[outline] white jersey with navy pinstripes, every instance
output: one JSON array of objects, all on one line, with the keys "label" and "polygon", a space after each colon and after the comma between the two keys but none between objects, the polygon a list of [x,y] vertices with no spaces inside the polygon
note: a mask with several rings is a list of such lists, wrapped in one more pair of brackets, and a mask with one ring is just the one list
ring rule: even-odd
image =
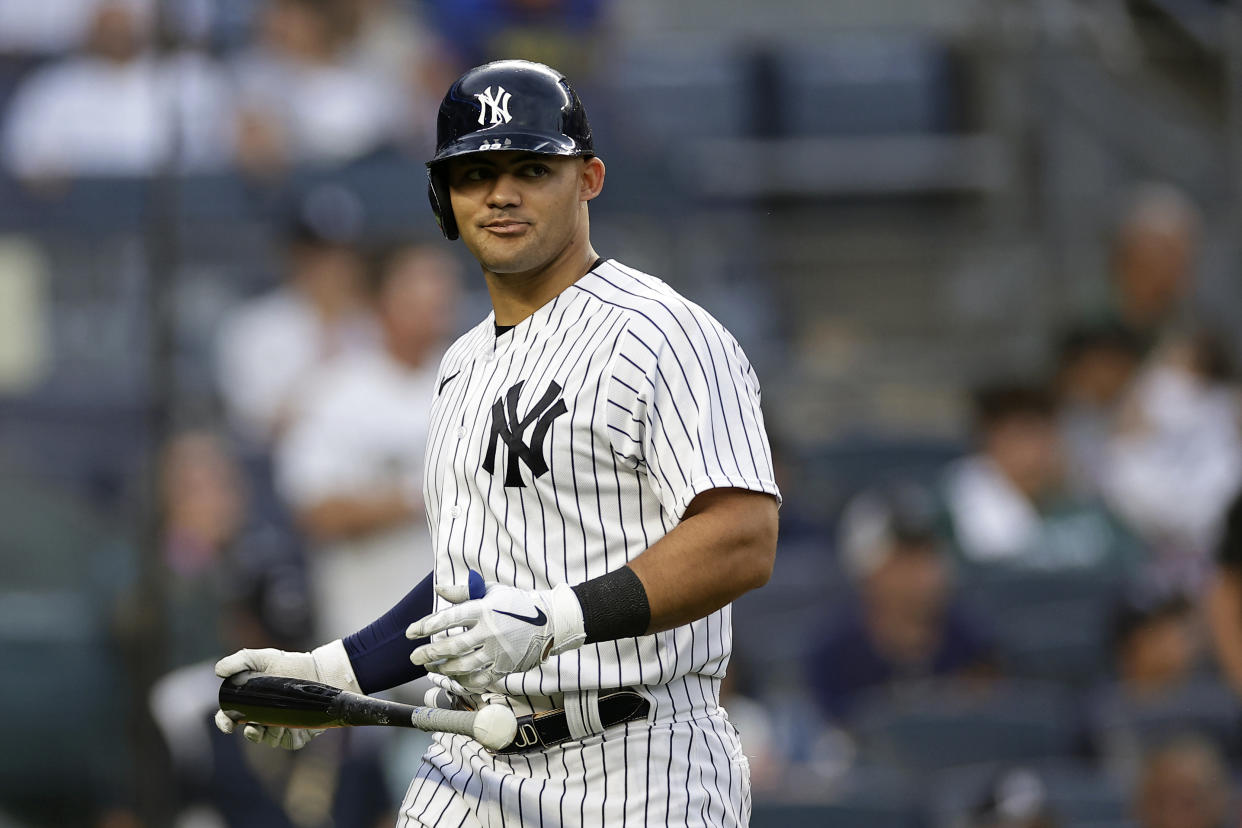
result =
[{"label": "white jersey with navy pinstripes", "polygon": [[[433,401],[426,462],[425,501],[435,551],[436,583],[465,583],[468,569],[476,569],[488,580],[527,589],[547,589],[561,583],[577,584],[623,566],[675,527],[697,493],[727,486],[778,495],[763,421],[757,377],[738,343],[714,318],[658,279],[607,259],[507,333],[497,335],[491,316],[456,342],[443,358]],[[639,685],[661,685],[682,677],[699,685],[703,703],[726,668],[732,646],[729,606],[695,622],[653,635],[589,645],[550,659],[532,671],[508,676],[491,689],[513,696]]]}]

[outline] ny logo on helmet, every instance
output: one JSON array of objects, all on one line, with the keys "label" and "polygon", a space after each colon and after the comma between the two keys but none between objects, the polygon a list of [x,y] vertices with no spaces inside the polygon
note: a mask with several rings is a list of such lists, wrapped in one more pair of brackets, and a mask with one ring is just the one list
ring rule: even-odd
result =
[{"label": "ny logo on helmet", "polygon": [[478,122],[481,126],[488,123],[487,119],[489,106],[491,111],[490,124],[494,125],[511,121],[511,116],[508,111],[509,102],[512,94],[506,92],[502,86],[497,86],[495,95],[493,95],[492,87],[488,86],[483,93],[475,94],[480,104],[480,114]]}]

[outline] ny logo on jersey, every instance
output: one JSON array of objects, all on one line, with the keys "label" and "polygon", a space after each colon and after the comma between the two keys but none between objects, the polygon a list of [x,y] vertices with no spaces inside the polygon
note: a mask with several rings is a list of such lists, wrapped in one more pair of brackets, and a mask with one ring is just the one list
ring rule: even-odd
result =
[{"label": "ny logo on jersey", "polygon": [[490,124],[494,125],[511,121],[511,117],[508,108],[511,95],[500,86],[496,86],[497,92],[493,95],[491,85],[482,93],[475,94],[480,104],[480,114],[478,122],[481,126],[487,123],[487,117],[490,106],[491,116]]},{"label": "ny logo on jersey", "polygon": [[[483,463],[483,469],[494,476],[496,455],[500,439],[508,448],[509,452],[504,487],[526,487],[520,473],[519,462],[526,464],[535,479],[549,471],[543,456],[543,442],[554,419],[568,411],[564,398],[557,398],[563,388],[553,380],[546,391],[525,416],[520,416],[517,409],[518,398],[526,381],[520,381],[507,390],[503,398],[496,400],[492,407],[492,427],[490,439]],[[529,444],[523,442],[523,434],[534,423]]]}]

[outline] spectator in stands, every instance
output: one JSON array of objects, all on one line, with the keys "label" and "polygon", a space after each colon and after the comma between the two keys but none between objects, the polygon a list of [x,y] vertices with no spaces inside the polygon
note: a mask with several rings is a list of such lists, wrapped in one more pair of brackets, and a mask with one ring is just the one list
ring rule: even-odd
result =
[{"label": "spectator in stands", "polygon": [[950,465],[942,478],[942,492],[954,547],[967,567],[1005,566],[1035,570],[1123,575],[1141,561],[1141,548],[1099,502],[1073,494],[1066,483],[1066,463],[1057,432],[1055,399],[1045,388],[1017,383],[1000,383],[980,388],[974,395],[977,452]]},{"label": "spectator in stands", "polygon": [[[101,0],[41,0],[41,2],[18,2],[0,3],[0,54],[58,56],[81,46],[86,37],[92,17]],[[149,0],[134,0],[143,5],[149,5]]]},{"label": "spectator in stands", "polygon": [[1106,495],[1117,512],[1152,546],[1161,577],[1167,582],[1196,592],[1202,585],[1210,567],[1210,548],[1229,500],[1242,483],[1242,398],[1226,349],[1216,337],[1202,333],[1166,340],[1153,354],[1125,404],[1118,430],[1109,444],[1103,485]]},{"label": "spectator in stands", "polygon": [[1224,676],[1238,695],[1242,696],[1242,489],[1238,490],[1226,514],[1217,547],[1216,560],[1217,566],[1207,593],[1207,617],[1216,657]]},{"label": "spectator in stands", "polygon": [[150,51],[153,9],[127,0],[101,0],[93,11],[83,53],[34,72],[16,89],[3,130],[3,158],[10,173],[39,184],[76,176],[145,175],[172,163],[182,170],[220,169],[230,162],[233,125],[232,104],[222,72],[203,55],[181,50],[168,57],[156,57]]},{"label": "spectator in stands", "polygon": [[1139,369],[1143,353],[1141,341],[1125,326],[1112,321],[1076,326],[1067,331],[1060,341],[1057,351],[1056,391],[1058,399],[1060,438],[1065,449],[1069,485],[1079,494],[1099,496],[1107,462],[1107,445],[1116,427],[1122,403]]},{"label": "spectator in stands", "polygon": [[[169,631],[172,664],[181,665],[210,657],[226,644],[220,638],[220,610],[226,584],[223,577],[257,569],[297,573],[302,567],[301,554],[294,539],[253,513],[238,462],[220,437],[206,430],[189,430],[176,435],[164,449],[161,459],[161,487],[163,560],[168,575]],[[271,622],[275,625],[305,626],[306,618],[302,601],[293,603]],[[269,597],[274,601],[281,596],[273,592]]]},{"label": "spectator in stands", "polygon": [[447,46],[419,19],[410,5],[392,0],[337,0],[340,7],[341,29],[345,39],[345,61],[372,75],[392,79],[400,88],[408,104],[411,153],[421,159],[434,153],[434,126],[442,91],[451,85],[460,68],[451,60]]},{"label": "spectator in stands", "polygon": [[846,506],[841,519],[840,550],[843,564],[856,585],[856,600],[839,609],[826,625],[824,638],[813,644],[808,665],[809,685],[826,713],[838,721],[847,717],[860,693],[871,688],[920,678],[985,674],[992,659],[992,645],[984,631],[954,602],[952,563],[942,548],[935,524],[935,511],[930,494],[911,485],[861,493]]},{"label": "spectator in stands", "polygon": [[1128,328],[1147,351],[1185,324],[1188,311],[1186,301],[1193,287],[1193,273],[1200,233],[1201,217],[1199,211],[1181,191],[1170,185],[1148,183],[1134,194],[1118,228],[1112,252],[1114,287],[1111,317]]},{"label": "spectator in stands", "polygon": [[1202,642],[1189,601],[1178,592],[1159,597],[1130,597],[1119,606],[1113,618],[1112,642],[1120,691],[1132,697],[1147,698],[1168,693],[1192,678],[1202,649]]},{"label": "spectator in stands", "polygon": [[265,448],[295,419],[303,383],[321,366],[341,354],[378,348],[380,336],[365,294],[365,260],[359,249],[364,219],[361,202],[351,191],[336,185],[320,185],[295,201],[286,228],[288,267],[285,285],[241,305],[225,318],[216,341],[219,389],[234,428],[255,445]]},{"label": "spectator in stands", "polygon": [[[177,669],[156,682],[149,697],[152,714],[167,745],[178,784],[174,799],[176,826],[229,826],[233,828],[368,828],[394,824],[393,799],[381,765],[381,729],[363,728],[334,730],[299,751],[274,751],[267,746],[225,737],[213,724],[219,684],[211,659]],[[291,561],[268,557],[232,557],[218,572],[223,598],[220,632],[225,647],[270,647],[302,651],[312,636],[305,573]]]},{"label": "spectator in stands", "polygon": [[350,161],[395,144],[412,126],[411,103],[401,86],[405,79],[386,76],[368,62],[351,59],[346,32],[337,5],[326,0],[266,0],[255,46],[236,60],[233,67],[241,108],[238,155],[244,169],[267,177],[295,164],[337,164]]},{"label": "spectator in stands", "polygon": [[396,249],[379,267],[374,299],[383,333],[383,349],[346,354],[312,373],[306,385],[300,417],[279,440],[275,452],[277,485],[313,542],[312,581],[322,623],[319,634],[330,639],[346,635],[374,621],[376,605],[394,604],[432,568],[433,556],[422,504],[422,476],[430,403],[436,392],[435,375],[449,335],[454,333],[460,277],[457,262],[438,248],[414,246]]},{"label": "spectator in stands", "polygon": [[1130,591],[1115,610],[1112,625],[1112,652],[1115,679],[1094,689],[1086,707],[1085,723],[1093,752],[1115,778],[1134,779],[1139,771],[1138,760],[1144,749],[1156,746],[1175,735],[1194,734],[1207,738],[1223,750],[1235,751],[1238,732],[1236,703],[1229,690],[1200,668],[1205,641],[1202,626],[1191,602],[1181,594],[1152,586]]},{"label": "spectator in stands", "polygon": [[1210,742],[1194,737],[1182,737],[1149,752],[1145,757],[1133,804],[1133,812],[1138,828],[1224,828],[1231,823],[1229,817],[1231,793],[1229,779],[1222,759]]}]

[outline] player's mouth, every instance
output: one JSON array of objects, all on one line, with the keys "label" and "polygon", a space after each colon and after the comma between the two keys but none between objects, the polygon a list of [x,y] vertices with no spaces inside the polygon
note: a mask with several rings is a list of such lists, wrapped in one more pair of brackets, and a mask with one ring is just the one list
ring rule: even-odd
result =
[{"label": "player's mouth", "polygon": [[505,236],[517,235],[523,233],[529,227],[529,223],[510,219],[501,219],[488,222],[482,225],[484,229],[496,235]]}]

